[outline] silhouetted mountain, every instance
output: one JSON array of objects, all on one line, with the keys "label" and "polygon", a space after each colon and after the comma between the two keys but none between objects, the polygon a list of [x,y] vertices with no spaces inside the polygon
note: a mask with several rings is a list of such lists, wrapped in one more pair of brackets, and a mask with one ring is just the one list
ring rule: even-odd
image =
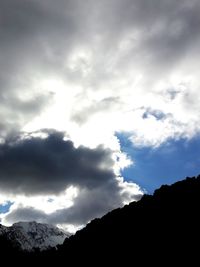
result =
[{"label": "silhouetted mountain", "polygon": [[160,266],[167,265],[175,265],[180,266],[187,263],[191,266],[199,266],[199,260],[200,224],[199,214],[200,208],[200,175],[196,178],[187,178],[170,186],[165,185],[154,192],[153,196],[149,195],[144,195],[140,201],[131,203],[122,208],[116,209],[99,219],[95,219],[83,229],[79,231],[74,235],[65,240],[64,244],[60,246],[57,251],[47,251],[43,253],[28,254],[31,259],[51,265],[64,262],[67,266],[78,265],[91,265],[95,266],[100,264],[105,267],[108,264],[114,265],[123,262],[122,266],[128,263],[131,267],[140,264],[155,264]]},{"label": "silhouetted mountain", "polygon": [[[97,262],[105,263],[109,260],[114,263],[121,261],[131,263],[155,263],[162,259],[160,263],[161,267],[166,262],[173,263],[175,259],[180,262],[188,260],[191,262],[199,259],[200,225],[199,213],[200,211],[200,175],[199,177],[187,178],[170,186],[164,185],[160,189],[156,190],[153,196],[148,195],[144,195],[140,201],[132,203],[122,208],[117,209],[109,213],[100,219],[95,219],[83,229],[65,241],[60,250],[62,256],[67,254],[71,255],[71,258],[75,263],[81,256],[82,262],[92,263],[91,256],[97,259]],[[79,255],[78,259],[76,255]]]}]

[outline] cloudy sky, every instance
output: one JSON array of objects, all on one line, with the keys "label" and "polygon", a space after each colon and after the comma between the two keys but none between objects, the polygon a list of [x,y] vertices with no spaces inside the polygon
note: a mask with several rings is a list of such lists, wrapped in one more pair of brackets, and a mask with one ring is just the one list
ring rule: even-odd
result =
[{"label": "cloudy sky", "polygon": [[77,0],[0,0],[0,215],[1,223],[8,225],[21,220],[35,220],[59,225],[72,231],[94,218],[102,215],[112,209],[134,200],[138,200],[144,192],[152,193],[154,189],[164,183],[170,183],[188,176],[196,175],[200,170],[200,105],[200,67],[200,4],[199,0]]}]

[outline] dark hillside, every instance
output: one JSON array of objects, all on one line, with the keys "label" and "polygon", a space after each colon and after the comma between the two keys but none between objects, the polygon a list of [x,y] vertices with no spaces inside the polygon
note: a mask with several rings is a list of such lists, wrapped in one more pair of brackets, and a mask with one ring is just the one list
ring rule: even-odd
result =
[{"label": "dark hillside", "polygon": [[199,217],[200,209],[200,177],[193,177],[176,183],[170,186],[164,185],[160,189],[156,190],[153,196],[148,195],[144,195],[140,201],[132,203],[120,209],[117,209],[109,213],[102,218],[94,220],[74,236],[66,240],[62,248],[63,255],[67,253],[76,260],[76,254],[81,255],[89,262],[92,254],[96,259],[103,260],[112,260],[116,262],[123,260],[129,262],[135,261],[154,262],[161,258],[166,261],[175,259],[179,260],[198,259],[199,252],[200,232],[200,221]]},{"label": "dark hillside", "polygon": [[20,265],[29,261],[36,264],[42,263],[50,265],[63,264],[67,266],[85,265],[96,266],[100,264],[105,267],[108,264],[117,264],[121,262],[130,266],[141,264],[156,264],[160,266],[168,265],[179,266],[186,263],[190,266],[199,266],[200,258],[199,246],[200,242],[200,220],[199,216],[200,210],[200,176],[197,177],[187,178],[170,186],[165,185],[154,192],[153,196],[149,195],[144,195],[140,201],[131,203],[121,208],[112,211],[100,219],[95,219],[83,229],[79,231],[73,236],[65,240],[64,244],[60,246],[58,250],[53,250],[40,253],[39,251],[29,254],[22,253],[10,246],[5,237],[0,240],[1,258],[6,255],[7,261],[15,259],[15,262],[20,261]]}]

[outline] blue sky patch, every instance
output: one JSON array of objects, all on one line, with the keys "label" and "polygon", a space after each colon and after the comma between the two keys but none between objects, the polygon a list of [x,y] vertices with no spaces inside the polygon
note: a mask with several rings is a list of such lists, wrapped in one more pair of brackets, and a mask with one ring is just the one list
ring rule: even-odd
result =
[{"label": "blue sky patch", "polygon": [[183,139],[177,140],[171,140],[163,144],[159,147],[155,149],[151,147],[137,147],[133,145],[127,137],[127,135],[121,134],[117,134],[121,144],[122,151],[127,153],[134,161],[134,165],[126,169],[122,173],[123,177],[128,181],[133,181],[140,185],[143,188],[147,190],[147,192],[152,193],[155,189],[159,187],[163,184],[170,184],[183,179],[187,176],[197,176],[200,172],[200,136],[194,138],[190,140]]},{"label": "blue sky patch", "polygon": [[3,213],[7,213],[12,205],[13,205],[13,202],[8,201],[6,204],[0,204],[0,213],[2,214]]},{"label": "blue sky patch", "polygon": [[154,117],[158,120],[162,120],[162,119],[166,118],[166,113],[165,115],[162,111],[158,110],[147,109],[144,113],[143,115],[143,119],[147,119],[149,116],[153,116]]}]

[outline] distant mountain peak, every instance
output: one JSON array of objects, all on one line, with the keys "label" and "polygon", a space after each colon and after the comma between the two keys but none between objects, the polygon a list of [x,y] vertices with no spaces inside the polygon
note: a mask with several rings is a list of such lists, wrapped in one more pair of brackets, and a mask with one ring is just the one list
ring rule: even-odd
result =
[{"label": "distant mountain peak", "polygon": [[44,224],[33,221],[29,222],[22,221],[20,222],[14,223],[11,227],[7,227],[2,225],[0,225],[0,235],[3,235],[17,247],[22,250],[31,251],[35,249],[44,250],[49,249],[47,248],[55,247],[59,244],[61,244],[64,242],[65,238],[69,237],[69,234],[58,228],[52,225]]}]

